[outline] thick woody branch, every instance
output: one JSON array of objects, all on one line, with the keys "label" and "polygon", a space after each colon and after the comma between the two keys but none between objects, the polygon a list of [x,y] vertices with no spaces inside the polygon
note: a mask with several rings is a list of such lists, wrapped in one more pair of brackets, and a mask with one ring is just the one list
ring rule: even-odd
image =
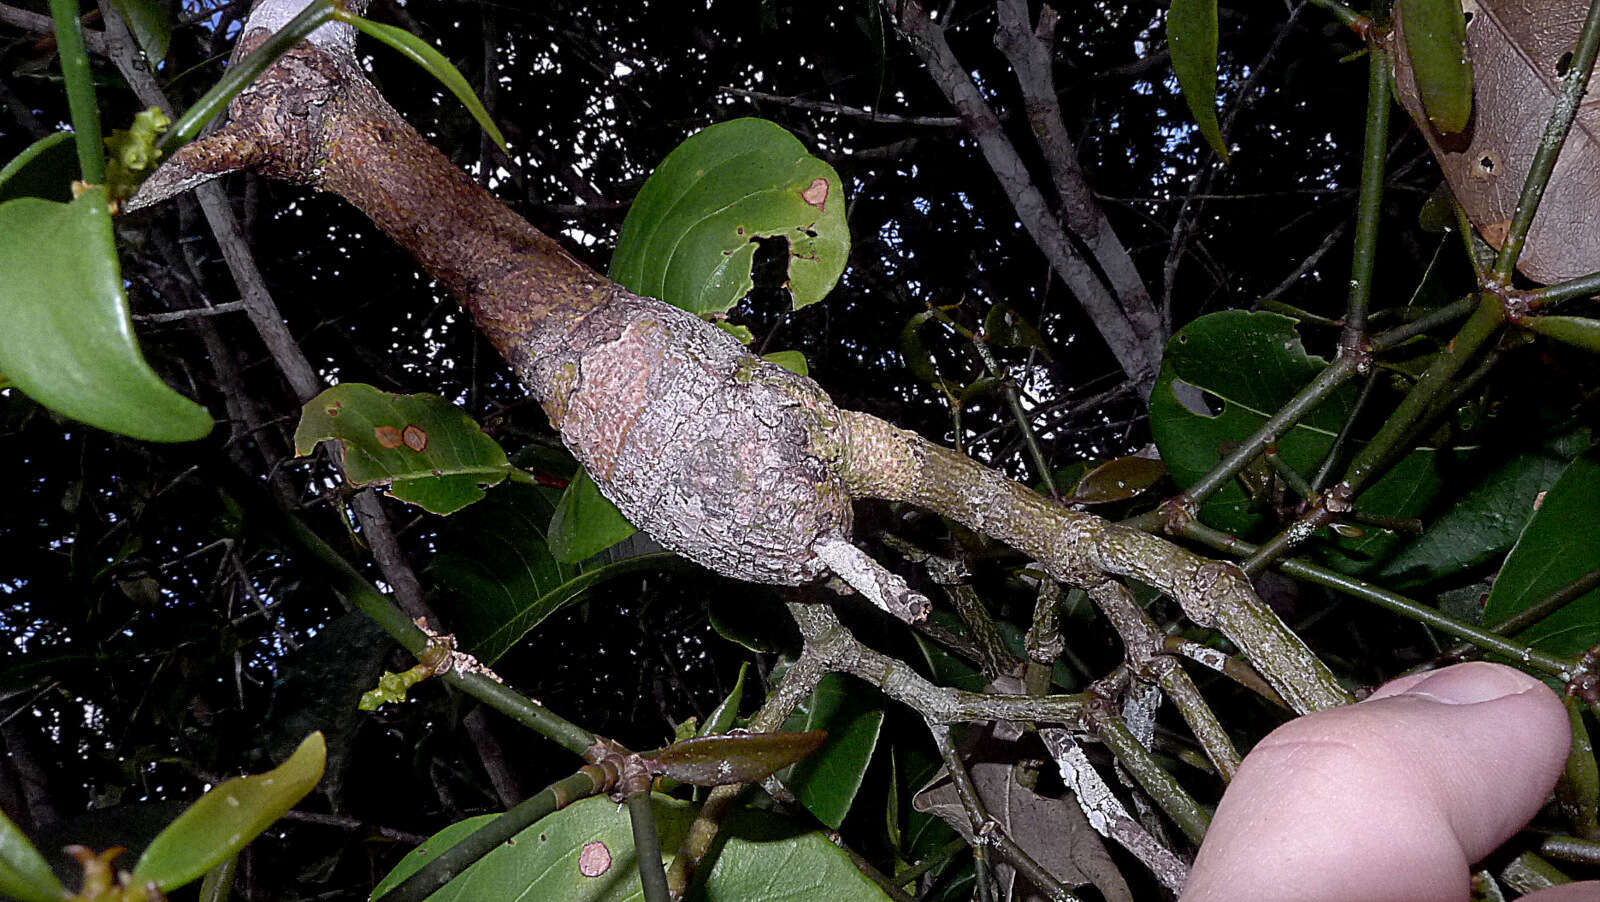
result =
[{"label": "thick woody branch", "polygon": [[983,534],[998,539],[1037,559],[1056,580],[1088,588],[1100,584],[1105,573],[1135,578],[1171,594],[1196,624],[1218,628],[1243,649],[1266,679],[1300,713],[1348,703],[1350,698],[1327,669],[1253,592],[1248,580],[1236,567],[1206,559],[1153,536],[1123,527],[1086,513],[1066,509],[964,456],[865,414],[844,412],[842,424],[847,434],[844,477],[853,495],[909,502],[944,514]]}]

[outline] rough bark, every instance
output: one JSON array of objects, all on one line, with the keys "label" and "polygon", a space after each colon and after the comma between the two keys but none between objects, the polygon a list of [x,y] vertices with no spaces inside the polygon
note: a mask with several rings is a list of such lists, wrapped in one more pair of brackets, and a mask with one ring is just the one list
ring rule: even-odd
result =
[{"label": "rough bark", "polygon": [[[501,204],[412,130],[362,76],[345,34],[321,31],[272,67],[232,108],[233,122],[218,135],[183,148],[147,183],[129,207],[152,203],[193,184],[195,175],[248,166],[269,176],[339,193],[413,254],[466,309],[546,410],[569,447],[623,513],[662,544],[727,576],[778,584],[810,582],[832,570],[903,619],[917,619],[927,602],[862,555],[847,554],[851,497],[903,498],[960,520],[1039,558],[1062,582],[1093,586],[1111,573],[1138,578],[1172,592],[1196,621],[1218,626],[1236,639],[1285,698],[1302,711],[1340,703],[1345,698],[1331,676],[1257,599],[1238,568],[1207,561],[1162,541],[1059,506],[957,454],[868,416],[838,411],[816,383],[761,362],[717,327],[656,300],[638,297],[587,268]],[[257,9],[240,44],[246,51],[266,38],[256,16],[268,5],[279,5],[275,21],[303,6],[303,0],[271,0]]]}]

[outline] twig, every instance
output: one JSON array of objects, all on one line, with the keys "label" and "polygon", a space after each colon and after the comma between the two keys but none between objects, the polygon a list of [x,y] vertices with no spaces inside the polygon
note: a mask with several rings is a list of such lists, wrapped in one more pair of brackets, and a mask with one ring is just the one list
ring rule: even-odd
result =
[{"label": "twig", "polygon": [[638,871],[640,876],[643,899],[647,902],[670,902],[671,897],[662,860],[662,852],[652,806],[652,796],[647,785],[644,790],[627,796],[625,802],[629,814]]},{"label": "twig", "polygon": [[886,124],[941,128],[960,128],[963,123],[960,117],[921,116],[887,113],[848,106],[837,102],[811,100],[798,97],[776,95],[728,86],[723,86],[718,89],[721,93],[731,94],[749,99],[773,103],[793,108],[834,114],[844,117]]},{"label": "twig", "polygon": [[1120,844],[1150,869],[1160,883],[1175,893],[1180,892],[1187,878],[1188,868],[1180,858],[1162,845],[1134,820],[1091,764],[1085,754],[1065,729],[1047,728],[1039,732],[1060,772],[1063,781],[1073,793],[1090,823],[1098,833]]}]

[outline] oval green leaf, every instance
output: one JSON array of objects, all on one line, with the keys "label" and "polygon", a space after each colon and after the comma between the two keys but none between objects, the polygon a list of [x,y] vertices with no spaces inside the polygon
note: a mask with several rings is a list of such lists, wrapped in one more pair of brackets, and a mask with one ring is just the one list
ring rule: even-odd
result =
[{"label": "oval green leaf", "polygon": [[1522,325],[1534,332],[1552,339],[1581,348],[1594,353],[1600,353],[1600,321],[1586,317],[1566,316],[1541,316],[1528,318],[1522,321]]},{"label": "oval green leaf", "polygon": [[1165,464],[1158,460],[1135,456],[1125,456],[1104,463],[1085,474],[1078,483],[1070,500],[1077,503],[1094,504],[1127,500],[1145,491],[1158,482],[1166,473]]},{"label": "oval green leaf", "polygon": [[334,13],[335,18],[349,23],[361,31],[398,51],[431,75],[448,89],[467,109],[477,123],[503,153],[509,153],[504,137],[464,77],[454,65],[429,43],[405,30],[341,12]]},{"label": "oval green leaf", "polygon": [[[1493,625],[1533,605],[1588,572],[1600,568],[1600,531],[1594,528],[1595,511],[1600,511],[1600,445],[1575,459],[1545,495],[1500,570],[1484,608],[1484,621]],[[1600,588],[1583,595],[1517,635],[1518,640],[1555,654],[1580,654],[1600,641]]]},{"label": "oval green leaf", "polygon": [[127,307],[104,188],[92,188],[67,205],[28,196],[0,204],[0,323],[0,369],[14,386],[44,406],[60,414],[106,430],[149,441],[190,441],[206,436],[213,424],[207,410],[170,388],[146,363],[135,337]]},{"label": "oval green leaf", "polygon": [[747,118],[713,125],[687,139],[669,154],[639,192],[623,224],[611,266],[610,277],[636,293],[657,298],[697,314],[727,311],[749,292],[757,239],[779,237],[789,242],[788,285],[795,310],[819,300],[834,286],[846,265],[849,243],[842,181],[832,167],[808,153],[803,144],[786,130],[766,120]]},{"label": "oval green leaf", "polygon": [[0,810],[0,894],[24,902],[58,902],[70,896],[47,862],[19,827]]},{"label": "oval green leaf", "polygon": [[324,391],[305,404],[295,435],[296,455],[309,455],[321,441],[336,441],[341,450],[346,477],[355,486],[386,485],[393,496],[440,515],[452,513],[485,497],[482,486],[491,486],[503,480],[511,468],[503,449],[457,406],[434,394],[398,395],[362,383],[345,383]]},{"label": "oval green leaf", "polygon": [[1206,142],[1225,161],[1229,159],[1228,149],[1221,133],[1217,115],[1217,81],[1218,27],[1216,0],[1172,0],[1167,17],[1167,34],[1173,67],[1185,100]]},{"label": "oval green leaf", "polygon": [[0,169],[0,203],[21,197],[35,197],[65,203],[73,201],[71,187],[79,172],[76,150],[71,132],[57,132],[35,142]]},{"label": "oval green leaf", "polygon": [[[491,899],[556,900],[563,902],[637,902],[642,896],[627,810],[604,797],[592,797],[550,815],[499,846],[429,898],[431,902],[479,902]],[[818,831],[807,831],[792,821],[769,813],[745,809],[733,815],[719,832],[719,845],[708,864],[709,870],[693,889],[693,897],[707,902],[790,902],[806,898],[831,902],[887,902],[888,896],[857,869],[847,853]],[[376,900],[442,852],[494,818],[486,815],[453,824],[410,853],[375,888],[370,898]],[[660,795],[651,796],[661,848],[668,861],[685,836],[696,811],[692,805]]]},{"label": "oval green leaf", "polygon": [[782,779],[806,808],[830,829],[839,829],[854,801],[878,743],[885,712],[865,703],[863,695],[871,696],[863,685],[835,672],[823,677],[815,690],[786,722],[784,729],[798,731],[823,730],[829,737],[820,750],[799,762]]},{"label": "oval green leaf", "polygon": [[701,786],[716,786],[760,781],[784,767],[792,765],[814,752],[827,738],[826,731],[816,730],[806,732],[736,733],[697,737],[676,742],[666,748],[643,756],[644,765],[653,773],[681,782]]},{"label": "oval green leaf", "polygon": [[322,777],[326,760],[326,747],[321,733],[311,733],[284,764],[263,774],[228,780],[209,791],[164,829],[147,847],[132,872],[134,885],[152,882],[165,891],[186,885],[237,853],[311,791]]},{"label": "oval green leaf", "polygon": [[610,500],[605,498],[586,471],[579,470],[562,495],[549,522],[549,547],[557,560],[566,563],[579,563],[624,540],[637,532],[637,528],[625,518]]},{"label": "oval green leaf", "polygon": [[1411,66],[1419,98],[1430,124],[1441,134],[1450,136],[1466,130],[1471,115],[1473,95],[1473,71],[1469,58],[1464,14],[1460,0],[1402,0],[1396,7],[1396,29],[1402,35],[1405,54],[1396,64]]},{"label": "oval green leaf", "polygon": [[784,350],[770,353],[763,355],[763,359],[784,369],[802,376],[809,376],[809,369],[807,361],[802,352],[794,350]]}]

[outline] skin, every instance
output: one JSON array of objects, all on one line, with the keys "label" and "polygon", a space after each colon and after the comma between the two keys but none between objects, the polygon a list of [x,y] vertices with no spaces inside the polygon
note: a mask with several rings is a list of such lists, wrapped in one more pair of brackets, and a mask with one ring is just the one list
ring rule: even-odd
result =
[{"label": "skin", "polygon": [[[1560,699],[1544,684],[1516,670],[1496,664],[1468,663],[1392,681],[1360,704],[1316,713],[1287,723],[1255,746],[1222,800],[1180,902],[1251,900],[1266,902],[1465,902],[1469,897],[1469,868],[1527,823],[1543,803],[1565,764],[1570,742],[1568,719]],[[1585,882],[1524,896],[1534,902],[1600,901],[1600,882]]]}]

